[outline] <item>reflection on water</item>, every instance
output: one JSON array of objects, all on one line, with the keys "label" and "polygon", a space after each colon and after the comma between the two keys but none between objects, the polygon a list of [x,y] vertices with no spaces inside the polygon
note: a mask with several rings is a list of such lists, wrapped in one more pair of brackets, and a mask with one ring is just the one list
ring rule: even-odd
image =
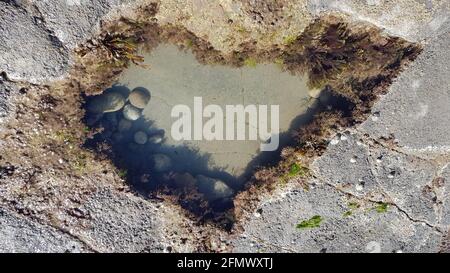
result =
[{"label": "reflection on water", "polygon": [[[105,141],[111,145],[115,160],[119,167],[127,169],[130,181],[138,190],[151,190],[165,183],[178,187],[193,187],[200,191],[210,203],[215,203],[217,208],[225,208],[231,205],[231,198],[252,172],[255,167],[278,160],[280,149],[290,143],[289,128],[297,128],[311,119],[311,115],[317,110],[317,101],[309,96],[305,78],[294,76],[286,72],[282,72],[276,64],[260,64],[255,67],[234,68],[222,66],[200,65],[190,52],[184,52],[171,45],[161,45],[150,53],[144,53],[145,63],[149,68],[134,66],[125,71],[116,85],[106,91],[100,96],[88,99],[86,106],[88,113],[85,120],[89,126],[104,128],[102,133],[95,136],[94,142]],[[260,140],[215,141],[176,141],[171,136],[170,130],[175,119],[171,117],[171,110],[175,105],[184,104],[193,109],[194,97],[202,97],[204,106],[212,104],[217,105],[225,109],[225,105],[279,105],[280,113],[280,148],[273,152],[259,152]]]}]

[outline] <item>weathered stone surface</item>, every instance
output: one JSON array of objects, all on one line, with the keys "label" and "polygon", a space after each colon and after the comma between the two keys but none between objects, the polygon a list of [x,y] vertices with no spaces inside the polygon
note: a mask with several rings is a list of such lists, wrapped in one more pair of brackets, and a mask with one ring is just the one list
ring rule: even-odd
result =
[{"label": "weathered stone surface", "polygon": [[373,23],[384,29],[389,33],[398,36],[404,37],[409,40],[418,41],[437,36],[443,32],[443,25],[448,24],[449,20],[450,3],[445,0],[407,0],[391,1],[369,0],[364,1],[358,0],[307,0],[308,10],[314,14],[319,14],[323,12],[336,11],[345,13],[356,19]]},{"label": "weathered stone surface", "polygon": [[59,1],[47,0],[45,1],[12,1],[0,3],[0,71],[5,71],[11,79],[28,81],[34,83],[40,83],[60,77],[66,73],[71,61],[69,51],[78,44],[90,38],[98,28],[100,20],[111,11],[120,5],[133,2],[128,0],[98,0],[94,1],[76,0]]},{"label": "weathered stone surface", "polygon": [[32,252],[49,252],[53,253],[58,252],[84,252],[88,251],[83,243],[61,231],[51,227],[34,222],[26,218],[19,216],[12,212],[0,207],[0,252],[13,252],[17,253]]},{"label": "weathered stone surface", "polygon": [[74,48],[76,45],[92,35],[98,28],[100,20],[104,16],[115,7],[123,3],[132,2],[129,0],[72,0],[66,0],[64,1],[33,1],[43,18],[46,26],[64,45],[70,48]]},{"label": "weathered stone surface", "polygon": [[356,136],[347,132],[337,136],[331,140],[327,150],[324,155],[319,158],[313,163],[311,167],[317,177],[329,183],[343,188],[347,191],[359,196],[364,196],[377,189],[377,183],[374,175],[371,169],[371,165],[369,161],[369,147],[361,142]]},{"label": "weathered stone surface", "polygon": [[[361,206],[353,210],[349,208],[349,201],[355,202],[346,195],[327,185],[319,184],[307,191],[301,190],[291,190],[262,203],[258,211],[244,226],[245,232],[233,241],[234,251],[239,252],[373,252],[436,252],[439,248],[441,234],[424,224],[411,221],[405,214],[393,207],[389,207],[386,212],[380,213],[372,208],[377,205],[369,202],[357,201]],[[303,221],[311,218],[316,215],[321,216],[322,220],[319,227],[302,229],[296,228],[296,225]],[[344,215],[350,210],[352,211],[350,216]]]},{"label": "weathered stone surface", "polygon": [[[47,220],[42,219],[38,225],[29,215],[16,214],[9,211],[6,204],[0,203],[0,252],[64,252],[68,251],[77,252],[162,252],[168,249],[179,252],[191,252],[195,249],[197,242],[193,241],[191,235],[186,230],[186,225],[189,221],[183,218],[179,210],[168,204],[159,202],[153,202],[124,191],[120,191],[104,186],[88,192],[84,192],[85,198],[69,205],[70,200],[64,199],[65,206],[56,206],[43,202],[41,194],[47,193],[28,193],[33,195],[15,203],[15,208],[25,211],[29,209],[51,211],[55,220],[53,225],[49,224]],[[0,195],[2,199],[9,198],[8,194],[0,189]],[[183,241],[180,237],[179,232],[183,233]]]},{"label": "weathered stone surface", "polygon": [[8,3],[0,2],[0,71],[4,71],[11,79],[24,80],[32,82],[39,82],[51,78],[59,77],[67,68],[68,64],[68,52],[55,37],[51,35],[45,27],[41,19],[23,9]]},{"label": "weathered stone surface", "polygon": [[361,127],[361,131],[370,134],[372,138],[387,137],[393,137],[401,147],[408,151],[418,153],[450,153],[450,138],[448,134],[450,115],[450,65],[448,61],[450,57],[450,25],[445,33],[433,39],[425,47],[424,51],[412,65],[402,73],[391,86],[388,94],[377,103],[372,110],[373,116],[366,121]]},{"label": "weathered stone surface", "polygon": [[[315,161],[312,168],[316,176],[323,181],[356,196],[369,198],[372,200],[393,203],[415,220],[421,220],[434,225],[438,225],[438,205],[432,184],[433,179],[438,167],[427,161],[411,155],[407,155],[396,152],[364,139],[361,135],[348,133],[334,138],[325,154]],[[336,139],[340,139],[337,144]]]},{"label": "weathered stone surface", "polygon": [[438,176],[434,180],[437,185],[435,186],[441,186],[443,189],[442,196],[443,208],[441,216],[441,225],[446,226],[450,226],[450,163],[448,163],[443,169],[441,173],[438,173]]},{"label": "weathered stone surface", "polygon": [[130,194],[114,193],[108,190],[103,190],[95,194],[84,204],[78,209],[90,217],[83,223],[88,227],[74,230],[75,233],[84,238],[96,251],[109,252],[162,252],[168,243],[164,237],[164,217],[160,215],[157,208],[151,203],[145,201]]},{"label": "weathered stone surface", "polygon": [[438,200],[436,199],[435,188],[431,183],[438,168],[433,164],[427,161],[408,155],[397,153],[384,148],[375,148],[372,152],[371,158],[369,159],[372,163],[374,173],[376,177],[379,188],[385,199],[393,203],[408,214],[412,218],[416,220],[421,220],[436,226],[438,225]]}]

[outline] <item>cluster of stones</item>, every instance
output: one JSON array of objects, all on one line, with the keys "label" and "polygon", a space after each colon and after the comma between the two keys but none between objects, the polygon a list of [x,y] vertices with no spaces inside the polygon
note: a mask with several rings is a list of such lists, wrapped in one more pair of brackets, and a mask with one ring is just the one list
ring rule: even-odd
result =
[{"label": "cluster of stones", "polygon": [[[121,141],[125,133],[131,130],[133,126],[133,122],[137,121],[141,117],[143,109],[147,106],[151,98],[151,96],[148,90],[141,87],[139,87],[132,90],[127,98],[120,91],[113,89],[107,89],[100,95],[93,97],[88,103],[86,108],[93,118],[90,122],[88,119],[88,125],[92,125],[100,119],[104,117],[108,119],[111,119],[112,123],[117,124],[117,131],[111,134],[112,139],[117,142]],[[146,132],[139,130],[134,132],[133,139],[136,144],[143,145],[148,143],[159,144],[163,142],[163,137],[159,134],[149,136]],[[167,170],[171,167],[171,161],[169,157],[163,154],[155,154],[153,157],[155,163],[154,169],[159,172],[163,172]],[[122,117],[118,122],[116,113],[121,112]]]},{"label": "cluster of stones", "polygon": [[[111,123],[115,124],[115,132],[111,132],[111,137],[113,141],[118,142],[122,141],[124,134],[132,130],[133,123],[141,117],[143,109],[147,106],[151,98],[149,91],[144,88],[139,87],[132,90],[127,98],[120,91],[113,89],[107,89],[100,95],[96,96],[89,100],[86,109],[91,115],[92,120],[88,121],[88,125],[92,125],[102,118],[108,119]],[[212,201],[225,198],[230,198],[234,192],[228,185],[221,180],[201,175],[194,176],[189,173],[180,173],[175,175],[175,180],[179,183],[196,185],[200,192],[202,192],[208,200]],[[144,145],[148,143],[155,144],[161,144],[164,138],[159,134],[149,136],[147,133],[141,130],[137,130],[133,135],[134,145]],[[172,161],[170,157],[164,154],[158,153],[152,156],[153,160],[153,170],[162,173],[170,170],[172,166]],[[118,119],[117,113],[121,113],[122,118]]]}]

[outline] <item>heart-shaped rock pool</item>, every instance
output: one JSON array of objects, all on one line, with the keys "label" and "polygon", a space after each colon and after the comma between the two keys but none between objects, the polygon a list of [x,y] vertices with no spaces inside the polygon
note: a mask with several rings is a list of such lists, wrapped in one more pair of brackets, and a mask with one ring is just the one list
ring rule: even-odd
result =
[{"label": "heart-shaped rock pool", "polygon": [[310,110],[318,103],[316,91],[308,90],[306,77],[297,76],[282,70],[278,64],[259,64],[249,61],[242,67],[200,64],[190,50],[181,50],[171,44],[162,44],[150,52],[142,52],[145,62],[141,65],[133,65],[124,71],[116,84],[99,95],[89,99],[87,103],[87,121],[90,126],[101,124],[103,131],[98,137],[110,143],[120,166],[123,166],[131,180],[140,187],[152,187],[171,181],[182,186],[188,185],[197,189],[209,202],[230,201],[236,190],[240,189],[255,168],[279,159],[280,149],[290,143],[290,129],[299,127],[314,112]]}]

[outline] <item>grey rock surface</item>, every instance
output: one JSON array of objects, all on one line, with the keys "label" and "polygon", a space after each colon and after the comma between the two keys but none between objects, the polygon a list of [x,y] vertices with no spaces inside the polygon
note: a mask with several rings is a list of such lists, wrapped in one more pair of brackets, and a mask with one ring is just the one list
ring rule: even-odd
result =
[{"label": "grey rock surface", "polygon": [[450,164],[447,164],[438,175],[435,179],[434,181],[438,186],[442,186],[443,188],[441,192],[440,193],[442,197],[443,201],[443,208],[441,216],[442,225],[449,226],[450,226]]},{"label": "grey rock surface", "polygon": [[[53,253],[66,252],[105,252],[109,253],[124,252],[163,252],[170,249],[180,252],[192,252],[191,244],[186,243],[189,234],[183,237],[184,241],[180,240],[177,232],[184,232],[182,219],[175,209],[160,203],[155,203],[136,196],[130,193],[114,191],[105,187],[94,192],[77,207],[64,208],[71,213],[60,213],[59,215],[65,224],[57,222],[53,225],[19,213],[11,210],[4,205],[0,206],[0,252],[49,252]],[[51,208],[43,205],[39,207],[50,212]],[[1,193],[0,198],[4,198]]]},{"label": "grey rock surface", "polygon": [[19,80],[25,79],[28,81],[36,83],[48,79],[57,77],[64,73],[68,66],[68,51],[64,49],[60,41],[47,30],[41,18],[37,17],[32,13],[22,8],[4,2],[0,2],[0,41],[0,71],[5,71],[10,79]]},{"label": "grey rock surface", "polygon": [[390,92],[376,104],[372,111],[373,115],[360,128],[362,132],[367,133],[373,138],[388,137],[394,138],[402,148],[410,152],[437,154],[450,152],[450,137],[448,132],[450,116],[450,65],[448,61],[450,57],[450,25],[446,32],[435,38],[426,45],[423,52],[409,69],[403,72],[390,88]]},{"label": "grey rock surface", "polygon": [[319,158],[313,163],[311,167],[315,174],[317,176],[333,185],[342,187],[356,195],[362,196],[376,189],[377,185],[374,173],[372,171],[371,164],[368,159],[370,155],[369,147],[358,140],[358,138],[348,133],[344,133],[335,137],[330,143],[327,150],[324,155]]},{"label": "grey rock surface", "polygon": [[3,208],[0,208],[0,252],[13,252],[17,253],[32,252],[84,252],[88,251],[85,247],[83,243],[69,235],[47,225],[43,225],[32,221],[22,216],[16,214]]},{"label": "grey rock surface", "polygon": [[[411,221],[405,214],[393,207],[389,207],[386,212],[380,213],[372,208],[377,205],[359,200],[360,207],[353,210],[351,215],[347,216],[344,214],[350,210],[349,205],[351,201],[347,195],[326,184],[318,184],[308,191],[300,190],[292,190],[262,203],[257,214],[253,215],[247,224],[245,230],[233,243],[235,252],[374,252],[437,252],[442,235],[429,226]],[[317,214],[323,219],[319,227],[302,229],[295,226],[300,223],[311,218]]]},{"label": "grey rock surface", "polygon": [[82,238],[97,251],[104,252],[162,252],[168,243],[164,235],[164,217],[161,216],[154,204],[145,201],[130,194],[115,193],[108,190],[104,190],[96,193],[85,203],[78,210],[89,216],[87,220],[83,221],[88,228],[74,230],[73,232]]},{"label": "grey rock surface", "polygon": [[423,41],[437,36],[446,32],[445,28],[450,22],[449,20],[450,2],[443,0],[403,0],[391,1],[369,0],[307,0],[308,10],[315,15],[332,11],[342,12],[349,15],[358,20],[371,22],[393,35],[400,36],[412,41]]},{"label": "grey rock surface", "polygon": [[438,226],[438,202],[432,181],[439,167],[428,161],[411,155],[400,153],[378,145],[357,134],[344,134],[340,139],[339,143],[330,146],[326,153],[314,162],[312,169],[316,177],[329,184],[355,196],[362,198],[367,198],[373,201],[380,201],[388,203],[393,203],[415,220],[420,220]]},{"label": "grey rock surface", "polygon": [[69,53],[77,44],[90,38],[98,28],[101,18],[119,5],[131,1],[125,0],[98,0],[94,1],[76,0],[56,1],[0,1],[0,72],[5,71],[12,80],[22,80],[34,83],[40,83],[59,78],[66,73],[71,62]]},{"label": "grey rock surface", "polygon": [[115,7],[123,3],[132,2],[129,0],[77,0],[53,1],[42,1],[33,1],[33,3],[43,17],[46,26],[63,44],[69,48],[73,48],[79,43],[83,41],[97,30],[100,19]]}]

